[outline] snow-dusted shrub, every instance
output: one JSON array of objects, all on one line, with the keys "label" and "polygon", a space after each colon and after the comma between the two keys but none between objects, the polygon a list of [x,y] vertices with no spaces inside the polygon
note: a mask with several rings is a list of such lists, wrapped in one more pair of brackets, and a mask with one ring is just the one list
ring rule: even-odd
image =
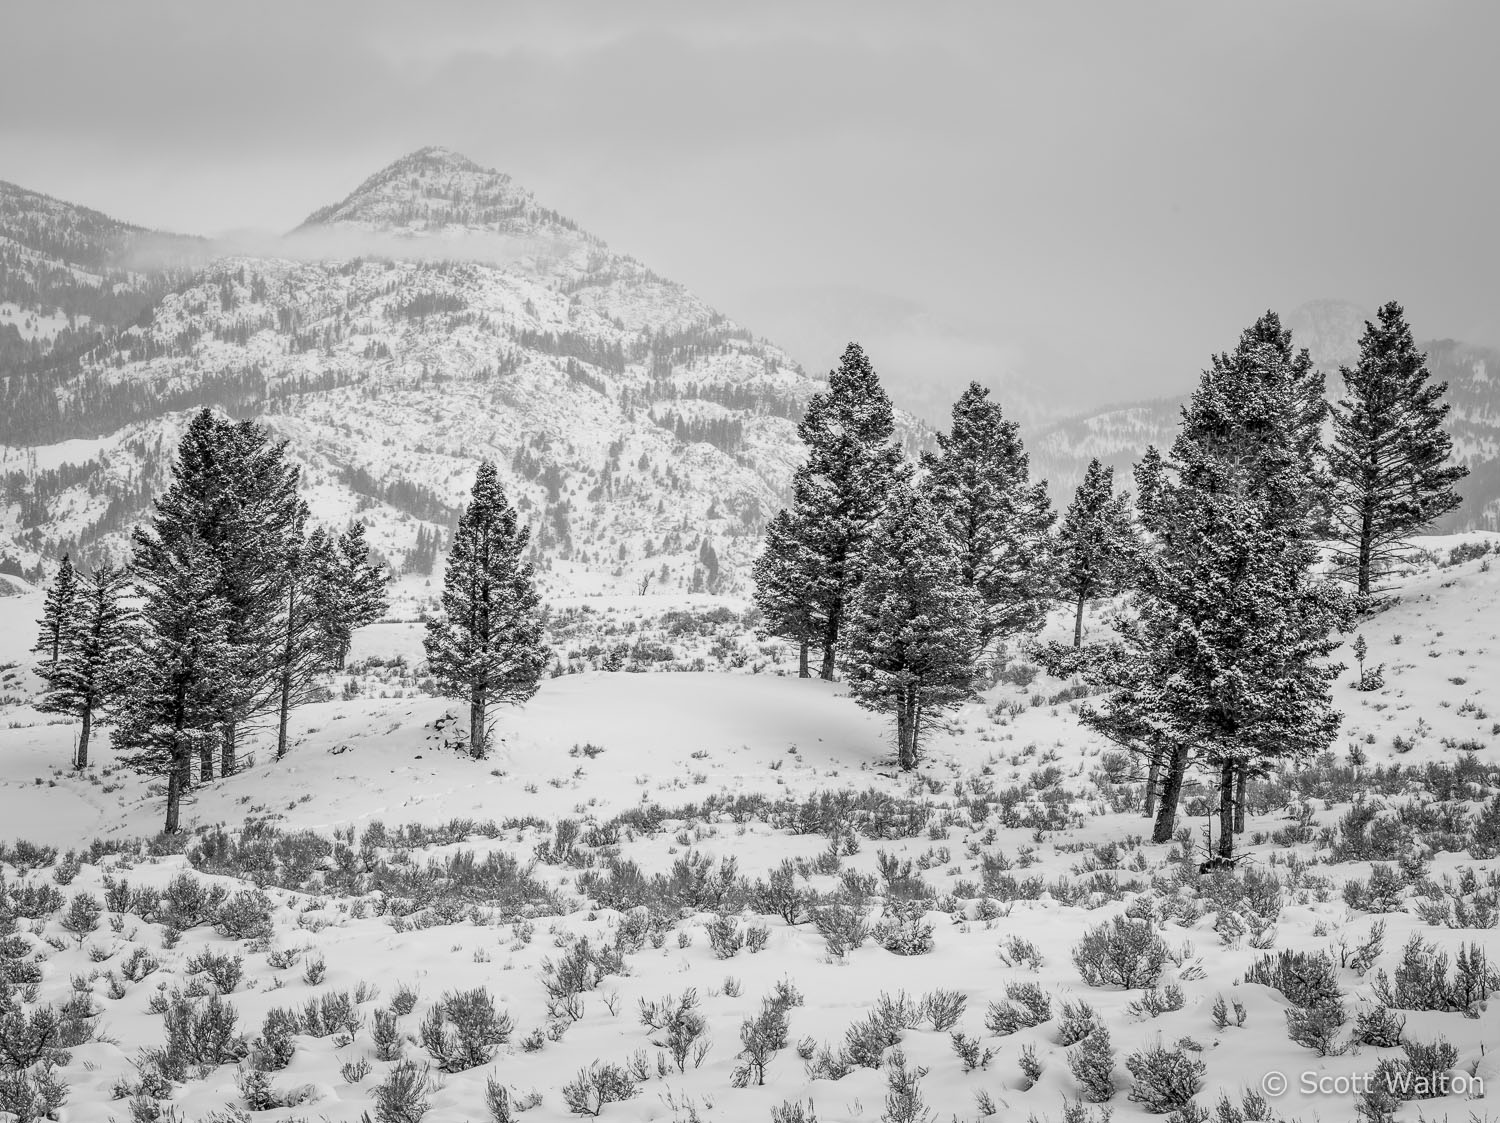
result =
[{"label": "snow-dusted shrub", "polygon": [[1371,913],[1394,913],[1403,911],[1403,895],[1405,887],[1403,880],[1391,865],[1376,863],[1372,867],[1368,881],[1364,882],[1354,879],[1345,883],[1343,890],[1343,900],[1352,908]]},{"label": "snow-dusted shrub", "polygon": [[933,946],[933,926],[924,919],[927,906],[920,900],[894,901],[888,903],[886,913],[871,929],[871,935],[882,947],[894,954],[906,956],[925,954],[931,951]]},{"label": "snow-dusted shrub", "polygon": [[69,1058],[68,1050],[92,1040],[96,1027],[86,996],[81,995],[58,1008],[48,1005],[37,1006],[29,1011],[9,1004],[0,1009],[0,1067],[8,1069],[27,1069],[40,1063],[66,1064]]},{"label": "snow-dusted shrub", "polygon": [[718,959],[733,958],[745,946],[745,934],[741,931],[737,919],[731,915],[723,914],[718,916],[706,926],[711,948]]},{"label": "snow-dusted shrub", "polygon": [[1119,986],[1125,989],[1147,988],[1158,981],[1168,959],[1168,948],[1149,922],[1117,915],[1108,923],[1089,929],[1072,953],[1074,963],[1086,983],[1092,986]]},{"label": "snow-dusted shrub", "polygon": [[403,1016],[411,1013],[415,1006],[419,996],[416,989],[403,982],[398,984],[396,990],[391,997],[391,1008],[396,1015]]},{"label": "snow-dusted shrub", "polygon": [[315,1037],[326,1037],[341,1033],[352,1038],[363,1024],[363,1019],[348,991],[327,991],[306,1001],[301,1016],[302,1032]]},{"label": "snow-dusted shrub", "polygon": [[625,1067],[611,1063],[603,1063],[595,1061],[589,1068],[580,1070],[576,1078],[562,1087],[563,1100],[572,1114],[597,1117],[607,1104],[627,1101],[638,1095],[638,1083]]},{"label": "snow-dusted shrub", "polygon": [[249,1053],[249,1044],[237,1030],[238,1014],[234,1007],[215,993],[199,1005],[180,992],[173,992],[167,999],[163,1015],[167,1038],[164,1047],[143,1050],[144,1067],[153,1069],[169,1081],[184,1080],[191,1066],[212,1066],[237,1062]]},{"label": "snow-dusted shrub", "polygon": [[1285,1011],[1289,1038],[1295,1043],[1314,1050],[1321,1057],[1340,1055],[1347,1050],[1347,1045],[1338,1043],[1339,1032],[1347,1020],[1343,1004],[1336,1000],[1327,1000],[1306,1008],[1293,1007]]},{"label": "snow-dusted shrub", "polygon": [[690,1057],[696,1067],[701,1064],[707,1052],[707,1042],[703,1039],[708,1023],[699,1008],[696,988],[688,988],[677,1000],[667,997],[658,1002],[649,1003],[644,999],[640,999],[640,1021],[657,1035],[651,1038],[652,1044],[669,1052],[679,1072],[685,1071]]},{"label": "snow-dusted shrub", "polygon": [[1115,1054],[1107,1029],[1100,1025],[1080,1041],[1067,1054],[1068,1063],[1071,1071],[1081,1087],[1084,1098],[1090,1102],[1103,1103],[1111,1099],[1115,1090],[1113,1077]]},{"label": "snow-dusted shrub", "polygon": [[1337,968],[1330,956],[1322,952],[1313,953],[1284,950],[1278,953],[1265,955],[1251,965],[1244,975],[1244,982],[1266,985],[1280,991],[1296,1008],[1309,1009],[1325,1003],[1338,1002],[1343,996],[1337,980]]},{"label": "snow-dusted shrub", "polygon": [[967,996],[960,992],[940,988],[924,995],[918,1005],[923,1018],[930,1023],[933,1030],[937,1032],[947,1032],[955,1026],[963,1013],[967,1002]]},{"label": "snow-dusted shrub", "polygon": [[805,1106],[800,1102],[785,1101],[781,1104],[772,1107],[771,1116],[771,1123],[818,1123],[813,1104],[810,1099]]},{"label": "snow-dusted shrub", "polygon": [[899,1048],[893,1051],[887,1063],[887,1075],[888,1087],[885,1111],[882,1116],[882,1123],[927,1123],[932,1117],[922,1098],[919,1085],[921,1079],[927,1075],[929,1070],[921,1066],[909,1067],[904,1052]]},{"label": "snow-dusted shrub", "polygon": [[403,1038],[397,1026],[397,1012],[394,1008],[374,1011],[371,1032],[371,1038],[375,1046],[377,1059],[384,1061],[392,1061],[400,1059],[403,1047]]},{"label": "snow-dusted shrub", "polygon": [[1490,966],[1484,949],[1476,942],[1460,948],[1455,959],[1453,973],[1450,978],[1448,956],[1414,933],[1403,950],[1402,962],[1396,967],[1393,980],[1382,970],[1376,973],[1373,986],[1376,997],[1384,1006],[1406,1010],[1469,1010],[1500,988],[1500,973]]},{"label": "snow-dusted shrub", "polygon": [[1222,993],[1217,996],[1211,1009],[1212,1017],[1216,1028],[1225,1029],[1232,1023],[1239,1028],[1245,1024],[1247,1014],[1246,1008],[1237,998],[1232,1000],[1232,1004],[1226,1001]]},{"label": "snow-dusted shrub", "polygon": [[1035,1050],[1034,1045],[1029,1044],[1022,1047],[1018,1060],[1024,1082],[1022,1090],[1028,1090],[1039,1080],[1043,1070],[1043,1065]]},{"label": "snow-dusted shrub", "polygon": [[985,1019],[986,1029],[998,1036],[1005,1036],[1040,1024],[1052,1018],[1050,999],[1038,984],[1029,982],[1006,984],[1006,1000],[989,1003]]},{"label": "snow-dusted shrub", "polygon": [[294,1011],[284,1008],[274,1008],[266,1014],[260,1035],[253,1042],[250,1053],[251,1061],[255,1068],[264,1071],[280,1071],[290,1064],[295,1049],[293,1038],[302,1031],[300,1019]]},{"label": "snow-dusted shrub", "polygon": [[1003,961],[1012,966],[1023,967],[1038,971],[1045,961],[1043,956],[1033,942],[1013,934],[1003,941],[998,954]]},{"label": "snow-dusted shrub", "polygon": [[962,1069],[965,1073],[980,1069],[986,1069],[995,1056],[995,1050],[988,1048],[983,1048],[980,1039],[968,1037],[961,1032],[955,1031],[949,1034],[953,1049],[960,1060]]},{"label": "snow-dusted shrub", "polygon": [[188,974],[206,974],[220,994],[227,994],[234,991],[243,975],[243,960],[238,956],[229,956],[216,953],[211,950],[205,950],[197,956],[189,958],[187,965]]},{"label": "snow-dusted shrub", "polygon": [[778,867],[770,871],[766,881],[757,880],[750,889],[750,899],[752,907],[759,912],[778,915],[789,925],[795,925],[805,918],[808,899],[807,892],[797,886],[795,864],[790,860],[784,860]]},{"label": "snow-dusted shrub", "polygon": [[845,1032],[844,1042],[839,1055],[846,1072],[849,1067],[863,1067],[877,1069],[881,1067],[885,1051],[902,1041],[902,1028],[898,1023],[886,1019],[878,1012],[872,1012],[863,1019],[852,1024]]},{"label": "snow-dusted shrub", "polygon": [[701,911],[721,912],[740,907],[745,903],[744,881],[738,874],[737,859],[731,857],[720,860],[717,866],[709,855],[694,851],[690,851],[675,860],[671,874],[659,888],[661,895],[675,906]]},{"label": "snow-dusted shrub", "polygon": [[168,883],[154,916],[143,917],[183,931],[210,923],[228,894],[220,885],[210,887],[190,873],[181,872]]},{"label": "snow-dusted shrub", "polygon": [[80,892],[74,896],[60,919],[63,928],[81,939],[94,931],[103,912],[103,907],[99,899],[86,892]]},{"label": "snow-dusted shrub", "polygon": [[543,959],[543,984],[552,1000],[562,999],[596,989],[602,979],[609,975],[623,974],[625,970],[623,957],[617,949],[608,946],[595,948],[586,937],[577,940],[558,960]]},{"label": "snow-dusted shrub", "polygon": [[788,1045],[787,1011],[791,1005],[801,1005],[801,995],[792,988],[780,988],[763,1000],[761,1010],[755,1018],[746,1018],[740,1027],[741,1051],[737,1056],[738,1063],[732,1073],[731,1082],[734,1087],[760,1086],[764,1084],[767,1069],[775,1054]]},{"label": "snow-dusted shrub", "polygon": [[509,1040],[515,1026],[509,1015],[496,1009],[492,996],[483,988],[450,992],[431,1007],[420,1027],[420,1041],[443,1072],[465,1071],[488,1062],[497,1046]]},{"label": "snow-dusted shrub", "polygon": [[1082,1000],[1074,1002],[1063,1002],[1058,1018],[1058,1042],[1064,1046],[1071,1046],[1081,1041],[1102,1025],[1097,1011],[1088,1003]]},{"label": "snow-dusted shrub", "polygon": [[274,905],[269,896],[258,890],[248,890],[235,893],[219,909],[214,921],[215,928],[220,934],[232,939],[257,939],[270,937],[273,933],[272,916]]},{"label": "snow-dusted shrub", "polygon": [[1472,829],[1469,835],[1467,849],[1471,856],[1476,859],[1486,859],[1500,856],[1500,794],[1496,794],[1473,820]]},{"label": "snow-dusted shrub", "polygon": [[1163,1114],[1185,1108],[1201,1089],[1206,1068],[1203,1061],[1183,1045],[1169,1048],[1159,1043],[1130,1055],[1125,1063],[1134,1080],[1128,1097],[1153,1114]]},{"label": "snow-dusted shrub", "polygon": [[375,1109],[374,1123],[418,1123],[430,1106],[426,1095],[433,1089],[428,1066],[419,1067],[412,1061],[401,1061],[392,1068],[384,1081],[374,1087],[372,1095]]},{"label": "snow-dusted shrub", "polygon": [[135,947],[129,956],[121,964],[121,973],[124,978],[132,982],[139,982],[159,969],[160,964],[145,948]]},{"label": "snow-dusted shrub", "polygon": [[17,1123],[26,1123],[55,1118],[59,1109],[67,1102],[68,1086],[55,1071],[52,1065],[44,1062],[33,1067],[9,1071],[0,1071],[0,1113],[8,1113],[16,1118]]},{"label": "snow-dusted shrub", "polygon": [[1136,1017],[1153,1018],[1182,1009],[1185,1004],[1185,994],[1177,984],[1169,984],[1163,988],[1152,987],[1144,991],[1139,999],[1131,1001],[1127,1006],[1127,1011]]},{"label": "snow-dusted shrub", "polygon": [[1377,1006],[1369,1010],[1361,1012],[1356,1018],[1353,1036],[1355,1042],[1373,1047],[1388,1048],[1400,1045],[1407,1018],[1396,1014],[1384,1006]]},{"label": "snow-dusted shrub", "polygon": [[817,906],[812,909],[812,919],[817,930],[827,943],[829,954],[836,956],[842,956],[861,946],[871,933],[861,911],[849,905],[836,902],[825,906]]}]

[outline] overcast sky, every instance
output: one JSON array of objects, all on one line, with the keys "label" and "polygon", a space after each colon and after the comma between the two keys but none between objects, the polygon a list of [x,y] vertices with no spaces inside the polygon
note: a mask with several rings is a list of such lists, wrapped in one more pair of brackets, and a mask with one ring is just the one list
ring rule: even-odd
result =
[{"label": "overcast sky", "polygon": [[1182,388],[1265,307],[1286,311],[1313,297],[1403,301],[1418,335],[1500,342],[1500,224],[1494,217],[1500,173],[1500,3],[1366,0],[897,3],[496,4],[3,2],[0,60],[0,177],[151,226],[196,233],[289,228],[407,150],[440,143],[508,173],[550,205],[822,369],[856,336],[908,397],[946,395],[960,380],[1022,378],[1084,404]]}]

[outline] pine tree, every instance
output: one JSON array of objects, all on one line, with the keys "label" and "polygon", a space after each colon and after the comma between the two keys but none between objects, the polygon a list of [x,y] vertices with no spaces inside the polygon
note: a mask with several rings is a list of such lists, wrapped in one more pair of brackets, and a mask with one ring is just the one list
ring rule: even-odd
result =
[{"label": "pine tree", "polygon": [[81,724],[73,765],[80,770],[87,767],[91,730],[117,682],[118,671],[128,651],[128,631],[131,614],[122,602],[127,582],[123,570],[104,565],[78,583],[69,625],[63,634],[57,661],[40,672],[48,686],[37,709],[76,717]]},{"label": "pine tree", "polygon": [[[249,422],[234,423],[205,409],[194,416],[181,440],[170,489],[157,502],[153,531],[169,549],[178,537],[194,537],[213,559],[217,597],[222,601],[226,641],[236,652],[215,685],[221,712],[221,771],[226,776],[235,770],[237,737],[242,723],[275,710],[279,701],[280,604],[284,573],[304,508],[297,494],[298,470],[284,459],[285,444],[273,444],[265,430]],[[214,769],[213,747],[200,740],[200,780],[212,780]]]},{"label": "pine tree", "polygon": [[332,598],[318,594],[333,589],[340,574],[333,569],[334,554],[328,534],[320,527],[304,540],[303,529],[307,515],[304,508],[299,513],[282,569],[278,614],[280,638],[276,661],[278,710],[276,758],[281,759],[289,749],[289,719],[291,709],[312,699],[318,678],[332,666],[335,648],[328,642],[324,606]]},{"label": "pine tree", "polygon": [[808,448],[808,459],[794,472],[792,519],[798,530],[797,543],[810,554],[807,619],[816,618],[822,630],[818,640],[822,654],[820,678],[832,680],[846,612],[861,579],[860,554],[881,511],[886,496],[908,473],[895,435],[892,406],[863,350],[851,342],[829,377],[829,390],[813,396],[799,425],[799,435]]},{"label": "pine tree", "polygon": [[127,687],[119,692],[115,747],[125,751],[124,763],[138,770],[167,777],[166,833],[180,829],[180,799],[191,783],[191,762],[221,741],[223,706],[218,686],[237,654],[228,639],[228,606],[218,592],[222,579],[214,552],[190,529],[165,538],[139,527],[134,534],[133,572],[136,592],[141,601],[139,624],[130,631],[130,650],[121,671]]},{"label": "pine tree", "polygon": [[1062,521],[1053,550],[1053,562],[1059,596],[1075,607],[1074,648],[1082,647],[1083,611],[1090,600],[1118,595],[1127,588],[1138,544],[1127,493],[1113,494],[1113,470],[1093,458]]},{"label": "pine tree", "polygon": [[782,510],[772,517],[767,527],[764,547],[753,568],[754,601],[764,618],[764,633],[788,640],[799,647],[799,678],[810,678],[809,648],[822,637],[825,625],[820,613],[823,601],[809,594],[819,576],[819,557],[808,544],[806,529],[791,510]]},{"label": "pine tree", "polygon": [[1468,473],[1464,467],[1450,463],[1453,443],[1442,427],[1450,407],[1442,401],[1447,384],[1430,384],[1425,355],[1418,351],[1400,305],[1390,301],[1378,311],[1378,324],[1367,321],[1356,366],[1339,368],[1347,393],[1333,411],[1334,440],[1328,456],[1334,481],[1333,534],[1340,547],[1341,560],[1361,597],[1370,594],[1373,582],[1405,553],[1407,539],[1462,504],[1454,485]]},{"label": "pine tree", "polygon": [[484,460],[478,469],[470,503],[461,517],[449,554],[442,597],[443,616],[429,620],[424,645],[430,670],[444,695],[468,700],[470,708],[470,752],[478,759],[487,749],[486,711],[491,702],[519,704],[535,694],[549,655],[542,638],[541,609],[529,562],[525,561],[529,537],[500,488],[494,463]]},{"label": "pine tree", "polygon": [[317,552],[320,562],[314,571],[322,585],[317,594],[321,624],[333,667],[339,670],[344,668],[355,631],[379,620],[387,608],[386,588],[389,578],[384,567],[369,561],[369,550],[363,522],[355,521],[336,541],[328,537]]},{"label": "pine tree", "polygon": [[843,643],[851,696],[863,707],[896,715],[897,763],[904,771],[915,768],[928,727],[938,714],[963,702],[970,694],[975,673],[977,598],[964,582],[961,558],[936,508],[905,483],[898,485],[860,560],[865,574],[850,607]]},{"label": "pine tree", "polygon": [[1322,384],[1305,351],[1295,353],[1276,316],[1270,312],[1244,333],[1235,352],[1215,357],[1184,413],[1181,431],[1166,462],[1152,450],[1137,470],[1141,522],[1150,539],[1141,566],[1136,621],[1123,632],[1122,647],[1091,659],[1090,678],[1112,690],[1099,707],[1085,710],[1083,720],[1110,735],[1132,741],[1163,768],[1155,840],[1171,839],[1183,774],[1193,762],[1207,766],[1220,781],[1220,857],[1232,859],[1236,817],[1248,776],[1327,747],[1340,719],[1330,704],[1330,684],[1340,668],[1327,661],[1349,619],[1350,603],[1335,584],[1316,575],[1318,518],[1325,485],[1316,465]]},{"label": "pine tree", "polygon": [[1054,519],[1044,482],[1029,481],[1029,459],[1024,450],[1016,423],[1005,419],[1000,405],[989,400],[989,390],[972,382],[953,406],[951,432],[937,435],[939,451],[924,458],[926,488],[956,546],[964,582],[982,605],[978,624],[982,649],[996,638],[1033,631],[1042,623],[1051,591],[1048,587],[1048,532]]},{"label": "pine tree", "polygon": [[53,583],[45,595],[43,617],[38,622],[40,630],[38,639],[32,650],[43,655],[49,667],[55,668],[60,658],[63,640],[70,628],[77,595],[77,578],[69,556],[65,554]]}]

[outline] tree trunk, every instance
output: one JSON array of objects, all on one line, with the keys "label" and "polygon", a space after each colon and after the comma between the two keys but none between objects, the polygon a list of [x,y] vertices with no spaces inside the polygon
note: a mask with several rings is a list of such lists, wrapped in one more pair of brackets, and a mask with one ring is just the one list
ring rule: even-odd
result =
[{"label": "tree trunk", "polygon": [[1227,760],[1220,765],[1219,788],[1220,801],[1219,812],[1219,825],[1218,858],[1228,861],[1232,860],[1234,855],[1234,824],[1236,777],[1238,766],[1233,760]]},{"label": "tree trunk", "polygon": [[1358,568],[1357,591],[1362,597],[1370,593],[1373,548],[1374,522],[1371,506],[1368,500],[1362,505]]},{"label": "tree trunk", "polygon": [[1073,645],[1075,649],[1081,648],[1082,642],[1084,612],[1085,608],[1085,598],[1080,596],[1077,601]]},{"label": "tree trunk", "polygon": [[833,681],[835,668],[835,654],[840,624],[840,606],[836,605],[830,608],[822,643],[822,663],[819,677],[826,681]]},{"label": "tree trunk", "polygon": [[1175,821],[1182,788],[1184,783],[1189,753],[1186,743],[1173,744],[1164,762],[1160,793],[1160,802],[1157,810],[1153,834],[1153,843],[1165,843],[1171,841],[1175,831]]},{"label": "tree trunk", "polygon": [[233,775],[237,767],[237,721],[231,719],[225,726],[222,747],[221,775],[225,777]]},{"label": "tree trunk", "polygon": [[168,779],[166,813],[164,831],[169,834],[178,832],[180,822],[180,804],[181,796],[186,787],[191,768],[191,755],[173,749],[180,754],[180,758],[173,761]]},{"label": "tree trunk", "polygon": [[799,672],[798,677],[804,679],[810,678],[809,659],[810,642],[807,638],[803,638],[800,643],[799,658]]},{"label": "tree trunk", "polygon": [[1160,747],[1152,748],[1145,790],[1145,799],[1143,813],[1144,817],[1151,818],[1156,812],[1161,768],[1161,752]]},{"label": "tree trunk", "polygon": [[86,702],[82,708],[81,719],[81,727],[75,761],[75,767],[79,770],[85,769],[88,764],[88,753],[92,722],[92,704]]},{"label": "tree trunk", "polygon": [[916,742],[916,718],[914,701],[904,696],[899,696],[896,710],[897,728],[898,767],[903,771],[909,771],[915,768],[917,763]]},{"label": "tree trunk", "polygon": [[1243,834],[1245,830],[1248,782],[1248,766],[1242,762],[1236,768],[1234,820],[1234,833]]},{"label": "tree trunk", "polygon": [[281,674],[276,759],[282,759],[288,750],[288,728],[292,681],[292,665],[295,653],[296,600],[296,582],[292,580],[288,592],[287,624],[284,637],[283,660]]},{"label": "tree trunk", "polygon": [[470,753],[473,758],[480,759],[484,757],[486,745],[485,730],[486,697],[484,689],[476,689],[471,693],[470,722]]},{"label": "tree trunk", "polygon": [[[214,780],[214,753],[212,743],[205,738],[199,745],[199,780],[202,784]],[[230,726],[226,726],[225,737],[230,736]],[[226,740],[226,760],[229,754]]]}]

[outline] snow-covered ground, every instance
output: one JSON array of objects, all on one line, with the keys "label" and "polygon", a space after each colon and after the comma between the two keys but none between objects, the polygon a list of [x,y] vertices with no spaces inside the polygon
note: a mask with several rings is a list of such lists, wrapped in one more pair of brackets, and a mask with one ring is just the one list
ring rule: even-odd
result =
[{"label": "snow-covered ground", "polygon": [[[1392,605],[1360,627],[1387,685],[1372,693],[1353,690],[1353,657],[1336,696],[1348,718],[1331,758],[1256,801],[1245,837],[1247,872],[1200,877],[1193,848],[1154,845],[1110,747],[1080,727],[1061,682],[1027,674],[1024,660],[932,740],[916,777],[891,771],[888,727],[830,684],[765,673],[640,674],[593,671],[548,679],[530,704],[498,715],[496,750],[483,762],[458,753],[459,705],[429,696],[379,696],[377,678],[353,676],[359,693],[296,711],[292,753],[275,762],[258,737],[253,767],[195,791],[183,809],[189,850],[146,844],[162,815],[158,783],[119,768],[105,742],[82,777],[65,770],[74,730],[24,703],[38,592],[0,599],[0,772],[0,838],[58,848],[58,857],[8,850],[2,867],[17,926],[6,961],[37,963],[36,1001],[58,1005],[81,993],[98,1031],[62,1065],[69,1121],[147,1118],[157,1091],[183,1121],[248,1107],[233,1063],[207,1064],[169,1087],[141,1089],[141,1049],[166,1043],[165,994],[222,991],[252,1041],[275,1007],[300,1011],[289,1064],[267,1075],[286,1106],[254,1119],[393,1119],[376,1094],[401,1062],[379,1059],[376,1017],[409,985],[416,1005],[396,1019],[402,1056],[430,1066],[429,1123],[487,1120],[486,1081],[508,1087],[534,1123],[574,1118],[563,1089],[594,1061],[641,1068],[635,1097],[602,1107],[604,1120],[764,1120],[785,1101],[812,1102],[821,1123],[886,1119],[892,1055],[834,1079],[818,1054],[836,1056],[883,996],[957,993],[967,1004],[950,1027],[913,1014],[895,1033],[935,1119],[1056,1119],[1147,1119],[1127,1058],[1160,1042],[1204,1064],[1197,1104],[1221,1121],[1354,1119],[1350,1083],[1403,1050],[1367,1045],[1324,1056],[1287,1038],[1288,997],[1243,976],[1267,951],[1353,950],[1384,924],[1382,948],[1369,964],[1334,968],[1349,1020],[1334,1035],[1342,1047],[1414,934],[1454,957],[1471,942],[1496,951],[1495,928],[1429,924],[1445,878],[1469,907],[1495,898],[1496,858],[1475,858],[1430,824],[1431,813],[1474,816],[1500,785],[1499,572],[1478,556],[1405,578]],[[1500,1011],[1482,1001],[1467,1010],[1406,1010],[1405,1041],[1453,1043],[1448,1096],[1399,1105],[1398,1119],[1490,1119],[1479,1086],[1500,1089]],[[1154,993],[1168,1009],[1152,1017],[1146,990],[1088,985],[1071,953],[1089,929],[1127,913],[1148,918],[1169,952]],[[446,993],[483,986],[515,1026],[480,1065],[442,1073],[418,1027]],[[1414,822],[1392,899],[1345,899],[1344,883],[1371,878],[1373,849],[1355,861],[1340,822],[1364,790],[1387,822]],[[272,905],[272,934],[238,939],[159,897],[184,872],[231,894],[262,886]],[[1082,1001],[1096,1009],[1116,1052],[1108,1105],[1084,1104],[1061,1037],[1062,1005]],[[787,920],[720,872],[764,883],[785,859],[795,863],[794,890],[815,895],[828,931],[841,908],[885,929],[842,953],[804,910]],[[801,994],[762,1086],[734,1087],[742,1026],[781,982]],[[640,1010],[694,988],[710,1049],[678,1070]],[[377,668],[399,658],[419,672],[421,625],[390,622],[361,633],[353,662]],[[989,1006],[1027,982],[1046,992],[1051,1016],[1007,1034]],[[347,991],[356,1012],[342,1031],[308,1023],[307,1001]],[[630,599],[584,598],[621,628],[659,618]],[[1392,785],[1374,770],[1471,762],[1453,786],[1436,773]],[[68,905],[83,894],[110,905],[80,933],[63,926]],[[242,959],[243,978],[209,983],[204,952]],[[994,1056],[968,1071],[949,1035],[956,1030]],[[1196,842],[1204,821],[1201,788],[1189,792],[1181,822]],[[456,856],[518,863],[487,881]],[[1276,1072],[1291,1086],[1265,1106],[1240,1104],[1245,1089],[1276,1091]],[[138,950],[160,966],[134,982],[126,967]],[[1424,543],[1445,562],[1457,538]],[[563,977],[592,953],[595,962],[570,986]],[[1352,745],[1365,763],[1340,779]],[[1221,995],[1231,1015],[1221,1028],[1212,1012]]]}]

